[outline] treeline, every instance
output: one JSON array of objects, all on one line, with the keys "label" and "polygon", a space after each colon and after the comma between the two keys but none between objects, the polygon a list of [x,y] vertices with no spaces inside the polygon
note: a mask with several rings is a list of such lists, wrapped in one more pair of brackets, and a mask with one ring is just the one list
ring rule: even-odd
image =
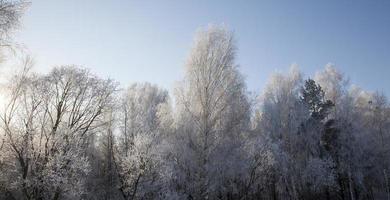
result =
[{"label": "treeline", "polygon": [[[385,95],[367,92],[349,84],[347,79],[331,65],[327,65],[324,70],[317,72],[313,78],[304,80],[302,73],[295,66],[287,73],[277,73],[272,76],[261,95],[254,97],[247,91],[244,79],[235,62],[236,47],[233,34],[223,27],[211,26],[198,32],[186,64],[186,75],[172,94],[157,86],[147,83],[136,83],[124,89],[114,80],[100,78],[86,69],[74,66],[57,67],[47,74],[34,73],[28,60],[18,73],[14,74],[5,87],[6,103],[0,115],[0,199],[123,199],[127,200],[140,199],[305,199],[390,199],[389,170],[390,106]],[[0,5],[9,2],[1,1]]]}]

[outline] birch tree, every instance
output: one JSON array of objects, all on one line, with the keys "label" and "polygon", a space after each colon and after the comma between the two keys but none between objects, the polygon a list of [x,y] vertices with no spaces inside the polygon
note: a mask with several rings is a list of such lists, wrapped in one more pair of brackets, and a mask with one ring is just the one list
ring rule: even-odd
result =
[{"label": "birch tree", "polygon": [[199,199],[216,198],[219,194],[223,199],[228,195],[238,195],[234,181],[240,173],[239,163],[242,144],[240,138],[248,127],[250,106],[246,94],[246,89],[242,75],[238,72],[238,68],[234,61],[236,48],[233,34],[223,27],[211,26],[198,32],[186,66],[186,76],[181,87],[177,89],[177,104],[179,117],[177,135],[175,143],[176,149],[174,157],[177,173],[176,186],[186,197]]}]

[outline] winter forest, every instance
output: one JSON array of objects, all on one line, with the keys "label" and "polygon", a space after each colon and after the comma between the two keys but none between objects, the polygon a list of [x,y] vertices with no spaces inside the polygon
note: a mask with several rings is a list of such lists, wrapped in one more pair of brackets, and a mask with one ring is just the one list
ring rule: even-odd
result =
[{"label": "winter forest", "polygon": [[[148,83],[134,83],[124,89],[117,81],[99,77],[87,68],[75,66],[56,66],[48,73],[38,73],[33,70],[33,64],[27,55],[2,87],[4,102],[0,115],[0,199],[13,200],[21,199],[34,200],[85,199],[119,200],[150,199],[254,199],[285,200],[333,199],[348,200],[371,199],[390,199],[390,105],[386,96],[378,92],[369,92],[349,83],[348,76],[329,65],[306,78],[297,67],[291,67],[290,71],[272,75],[263,91],[255,91],[256,95],[247,90],[245,79],[235,60],[237,49],[234,34],[224,26],[210,25],[202,28],[197,32],[184,67],[185,75],[171,92],[156,85]],[[17,48],[12,41],[13,30],[21,26],[20,19],[28,6],[25,2],[0,0],[0,39],[2,52]]]}]

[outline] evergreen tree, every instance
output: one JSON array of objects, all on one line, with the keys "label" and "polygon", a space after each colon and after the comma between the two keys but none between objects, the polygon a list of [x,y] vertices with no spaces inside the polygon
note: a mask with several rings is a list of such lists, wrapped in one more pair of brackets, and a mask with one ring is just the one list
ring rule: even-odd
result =
[{"label": "evergreen tree", "polygon": [[303,103],[307,105],[310,112],[311,117],[318,120],[322,120],[326,118],[330,110],[334,105],[333,102],[324,98],[325,94],[320,85],[316,84],[314,80],[309,78],[309,79],[305,81],[304,87],[302,89],[302,94],[301,99]]}]

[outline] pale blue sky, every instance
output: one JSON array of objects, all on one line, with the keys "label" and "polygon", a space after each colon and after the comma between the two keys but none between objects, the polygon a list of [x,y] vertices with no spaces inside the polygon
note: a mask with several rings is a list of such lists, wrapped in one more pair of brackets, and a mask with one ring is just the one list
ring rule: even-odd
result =
[{"label": "pale blue sky", "polygon": [[292,63],[297,63],[306,75],[312,75],[329,62],[335,64],[337,68],[349,76],[352,82],[368,90],[378,90],[390,95],[390,0],[362,1],[355,0],[313,1],[275,1],[169,0],[152,1],[142,0],[103,0],[32,0],[32,4],[25,15],[21,29],[17,36],[17,41],[25,44],[35,58],[39,70],[45,71],[55,65],[74,64],[86,66],[99,75],[116,79],[124,85],[137,81],[147,81],[158,84],[168,89],[172,88],[175,82],[183,77],[183,67],[197,28],[206,26],[210,23],[219,24],[223,23],[235,32],[238,48],[238,57],[237,62],[246,78],[250,90],[260,92],[272,71],[286,71]]}]

